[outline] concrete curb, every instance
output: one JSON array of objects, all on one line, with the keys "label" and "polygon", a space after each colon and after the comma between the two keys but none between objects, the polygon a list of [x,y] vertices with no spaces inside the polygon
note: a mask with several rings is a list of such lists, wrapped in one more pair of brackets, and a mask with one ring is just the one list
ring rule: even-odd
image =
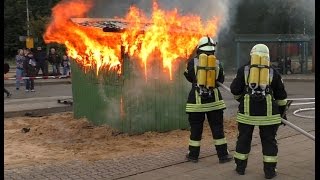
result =
[{"label": "concrete curb", "polygon": [[25,116],[26,113],[30,113],[35,116],[43,116],[48,115],[54,113],[69,112],[73,111],[73,107],[71,106],[63,106],[65,107],[60,107],[46,108],[40,109],[28,110],[18,111],[4,112],[4,118],[19,117]]},{"label": "concrete curb", "polygon": [[12,99],[5,101],[4,102],[4,116],[5,118],[12,117],[25,116],[26,113],[28,113],[32,116],[42,116],[47,115],[52,113],[67,112],[73,111],[73,106],[69,104],[58,104],[57,100],[60,99],[70,99],[73,97],[71,96],[54,96],[52,97],[38,97],[34,98],[18,99]]},{"label": "concrete curb", "polygon": [[[63,80],[47,81],[38,81],[38,83],[36,79],[35,82],[34,80],[36,86],[50,85],[65,84],[72,84],[71,80]],[[7,87],[14,87],[15,85],[15,81],[12,83],[4,83],[4,86]],[[21,81],[20,84],[22,86],[24,86],[24,82]]]}]

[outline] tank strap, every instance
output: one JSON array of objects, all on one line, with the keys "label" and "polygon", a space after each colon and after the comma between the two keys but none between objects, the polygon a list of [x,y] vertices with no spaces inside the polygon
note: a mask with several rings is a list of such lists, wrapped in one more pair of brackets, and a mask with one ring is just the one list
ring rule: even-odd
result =
[{"label": "tank strap", "polygon": [[195,76],[197,76],[197,73],[198,69],[197,68],[199,63],[199,59],[198,58],[194,58],[194,68]]},{"label": "tank strap", "polygon": [[272,68],[270,68],[269,71],[269,85],[271,85],[273,78],[273,76],[274,72]]},{"label": "tank strap", "polygon": [[269,66],[265,65],[260,65],[254,64],[249,66],[251,67],[264,68],[271,68]]},{"label": "tank strap", "polygon": [[216,72],[216,79],[217,81],[220,71],[220,65],[219,67],[220,63],[219,60],[216,60],[216,70],[215,68]]},{"label": "tank strap", "polygon": [[245,66],[244,71],[245,84],[248,85],[249,69],[249,66]]}]

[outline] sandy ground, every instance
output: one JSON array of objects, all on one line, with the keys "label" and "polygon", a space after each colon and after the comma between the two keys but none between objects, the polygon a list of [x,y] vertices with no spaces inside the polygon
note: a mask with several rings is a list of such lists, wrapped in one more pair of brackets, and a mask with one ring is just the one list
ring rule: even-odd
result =
[{"label": "sandy ground", "polygon": [[[65,162],[73,160],[91,161],[114,158],[131,155],[140,154],[144,152],[155,152],[174,147],[186,147],[187,150],[189,135],[189,131],[183,130],[177,130],[164,133],[149,132],[139,135],[134,135],[122,134],[106,126],[92,126],[89,122],[84,119],[77,120],[73,119],[72,113],[60,113],[42,117],[26,117],[6,118],[4,122],[4,164],[6,169],[25,166],[51,164],[58,162]],[[228,139],[236,137],[236,124],[235,120],[225,120],[225,132]],[[212,138],[209,126],[205,122],[202,145],[211,145]],[[23,128],[30,128],[30,132],[22,132]]]}]

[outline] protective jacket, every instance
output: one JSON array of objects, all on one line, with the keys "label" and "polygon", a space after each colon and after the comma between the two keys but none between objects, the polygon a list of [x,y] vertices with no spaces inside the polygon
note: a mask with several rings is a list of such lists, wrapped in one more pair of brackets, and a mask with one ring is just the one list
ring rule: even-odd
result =
[{"label": "protective jacket", "polygon": [[[197,79],[196,77],[197,67],[199,63],[198,57],[195,57],[188,61],[187,68],[184,73],[184,75],[188,81],[192,83],[192,87],[189,93],[189,94],[186,107],[186,111],[187,113],[192,112],[207,112],[215,110],[225,109],[227,107],[226,106],[223,100],[220,92],[218,88],[217,89],[218,85],[214,88],[212,97],[208,97],[204,98],[199,96],[199,92],[197,90]],[[224,81],[224,72],[222,66],[220,65],[218,59],[217,61],[217,72],[218,76],[216,80],[217,81],[221,83],[225,82]]]},{"label": "protective jacket", "polygon": [[254,95],[248,85],[249,64],[239,67],[237,74],[230,87],[231,92],[236,100],[240,102],[240,104],[238,108],[237,121],[245,124],[262,126],[265,125],[270,125],[277,124],[281,123],[281,116],[284,112],[285,107],[286,103],[287,94],[285,90],[283,82],[279,73],[274,69],[270,66],[269,86],[266,90],[264,95],[258,96]]}]

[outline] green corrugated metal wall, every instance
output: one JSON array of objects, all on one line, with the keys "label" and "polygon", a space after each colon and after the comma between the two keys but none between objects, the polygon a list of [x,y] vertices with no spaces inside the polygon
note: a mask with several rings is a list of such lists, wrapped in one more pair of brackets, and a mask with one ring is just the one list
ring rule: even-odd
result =
[{"label": "green corrugated metal wall", "polygon": [[90,121],[97,125],[106,124],[123,132],[132,133],[142,133],[148,131],[156,131],[161,132],[178,129],[184,129],[188,128],[188,123],[187,116],[185,112],[185,105],[190,88],[190,84],[186,81],[183,75],[185,67],[185,62],[181,62],[176,71],[173,71],[173,81],[169,80],[168,74],[164,75],[160,75],[163,70],[160,63],[153,63],[153,67],[149,67],[148,72],[148,78],[146,82],[143,71],[139,65],[135,64],[130,59],[125,59],[123,66],[123,75],[119,77],[115,73],[101,74],[97,77],[94,71],[85,72],[79,65],[72,63],[72,80],[73,102],[74,117],[77,118],[85,117]]}]

